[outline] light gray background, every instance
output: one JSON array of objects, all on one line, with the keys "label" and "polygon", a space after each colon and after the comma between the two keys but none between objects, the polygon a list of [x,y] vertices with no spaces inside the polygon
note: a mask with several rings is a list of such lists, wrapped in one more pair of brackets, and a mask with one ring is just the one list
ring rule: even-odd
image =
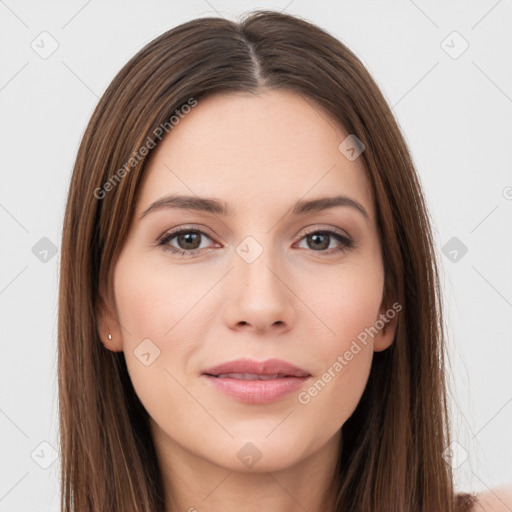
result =
[{"label": "light gray background", "polygon": [[[79,141],[100,95],[123,64],[145,44],[168,29],[198,16],[220,15],[233,19],[242,12],[263,7],[298,14],[326,29],[350,47],[367,66],[390,103],[409,144],[423,184],[434,225],[437,246],[441,259],[451,362],[454,447],[452,460],[459,490],[482,491],[512,482],[512,371],[512,242],[511,238],[512,196],[512,58],[512,1],[337,1],[286,0],[260,3],[194,0],[186,3],[155,1],[83,1],[39,2],[0,0],[0,96],[1,162],[0,217],[2,232],[0,299],[2,309],[0,375],[0,512],[59,510],[59,464],[54,449],[58,450],[56,383],[57,290],[60,236],[67,190]],[[42,262],[31,249],[45,236],[56,246],[58,253]],[[441,249],[456,236],[469,250],[454,263]],[[30,44],[49,49],[51,40],[40,41],[45,30],[59,43],[55,53],[43,60]],[[456,58],[464,43],[455,30],[470,46]]]}]

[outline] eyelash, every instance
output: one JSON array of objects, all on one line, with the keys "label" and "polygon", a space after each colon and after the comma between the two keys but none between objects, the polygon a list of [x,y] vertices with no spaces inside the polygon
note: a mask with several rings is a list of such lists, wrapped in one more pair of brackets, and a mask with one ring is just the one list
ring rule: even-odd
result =
[{"label": "eyelash", "polygon": [[[169,241],[184,233],[198,233],[206,237],[212,239],[209,235],[200,229],[194,228],[181,228],[181,229],[168,233],[164,233],[158,240],[157,246],[161,247],[165,250],[175,254],[179,254],[183,256],[192,256],[205,249],[182,250],[167,244]],[[333,249],[316,251],[310,250],[313,252],[323,253],[325,255],[330,255],[334,253],[342,253],[355,247],[353,240],[335,231],[327,229],[311,229],[302,236],[299,241],[301,241],[309,235],[315,234],[326,235],[333,237],[339,241],[342,245]]]}]

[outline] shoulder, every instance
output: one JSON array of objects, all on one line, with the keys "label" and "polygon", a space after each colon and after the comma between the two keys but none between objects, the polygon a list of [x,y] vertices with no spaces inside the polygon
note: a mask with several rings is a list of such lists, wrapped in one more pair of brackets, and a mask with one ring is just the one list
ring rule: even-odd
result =
[{"label": "shoulder", "polygon": [[488,491],[476,494],[476,500],[470,512],[512,512],[512,486],[508,486],[490,490]]}]

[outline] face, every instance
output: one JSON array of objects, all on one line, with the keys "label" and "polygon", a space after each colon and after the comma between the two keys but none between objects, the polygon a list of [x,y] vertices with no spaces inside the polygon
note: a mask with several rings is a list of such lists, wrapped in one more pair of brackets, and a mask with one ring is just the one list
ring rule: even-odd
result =
[{"label": "face", "polygon": [[[179,450],[204,461],[236,471],[273,471],[293,466],[335,441],[341,427],[355,409],[367,382],[374,351],[388,348],[394,336],[395,321],[386,316],[390,306],[382,304],[384,273],[372,195],[361,158],[349,158],[338,147],[349,134],[311,101],[291,92],[266,91],[258,95],[235,93],[217,95],[200,101],[155,149],[142,182],[133,224],[115,268],[114,289],[116,308],[105,311],[108,328],[102,324],[102,340],[111,331],[113,339],[106,347],[124,352],[133,385],[150,418],[156,440],[170,454]],[[346,198],[329,204],[311,201],[338,196]],[[216,366],[239,360],[244,362],[214,370]],[[172,195],[175,201],[154,203]],[[175,196],[186,196],[194,201],[177,200]],[[216,203],[200,202],[199,198],[208,198]]]}]

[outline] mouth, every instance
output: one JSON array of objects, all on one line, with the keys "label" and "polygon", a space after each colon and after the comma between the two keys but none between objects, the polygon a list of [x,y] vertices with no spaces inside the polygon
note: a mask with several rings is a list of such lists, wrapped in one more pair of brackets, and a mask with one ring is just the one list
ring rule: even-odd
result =
[{"label": "mouth", "polygon": [[306,377],[310,375],[308,371],[293,364],[279,359],[271,359],[259,362],[251,359],[239,359],[217,365],[202,372],[203,374],[215,377],[230,378],[234,378],[246,380],[255,380],[261,377],[265,378],[268,377],[272,379],[290,377]]},{"label": "mouth", "polygon": [[274,374],[270,375],[259,374],[241,373],[226,373],[224,374],[215,375],[211,374],[205,374],[212,377],[219,378],[225,378],[241,380],[272,380],[276,379],[289,378],[293,376],[289,375]]},{"label": "mouth", "polygon": [[228,362],[206,370],[201,375],[218,391],[240,402],[252,404],[267,404],[283,398],[293,392],[298,391],[312,375],[306,370],[281,360],[274,359],[261,362],[245,359]]}]

